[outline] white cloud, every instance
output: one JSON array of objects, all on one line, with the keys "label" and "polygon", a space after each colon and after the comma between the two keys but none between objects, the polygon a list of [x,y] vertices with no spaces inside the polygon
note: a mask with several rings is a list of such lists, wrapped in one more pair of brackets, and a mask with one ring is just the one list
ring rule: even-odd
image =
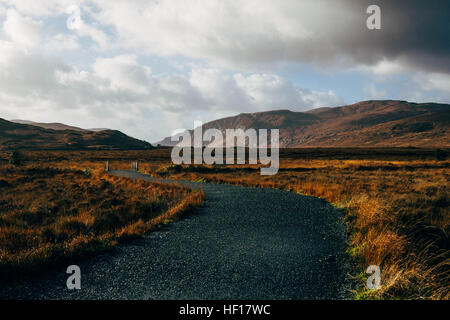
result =
[{"label": "white cloud", "polygon": [[70,34],[59,33],[54,35],[48,36],[45,41],[45,48],[47,52],[52,53],[60,51],[66,51],[80,49],[81,46],[76,35]]},{"label": "white cloud", "polygon": [[276,75],[270,74],[253,74],[249,76],[245,76],[241,74],[235,74],[234,78],[238,87],[243,91],[250,101],[249,111],[255,108],[268,110],[271,109],[290,109],[296,111],[302,111],[313,108],[325,106],[336,105],[343,101],[335,95],[333,91],[325,92],[318,92],[296,87],[290,82]]},{"label": "white cloud", "polygon": [[9,9],[7,12],[6,19],[3,24],[3,31],[10,40],[16,44],[21,45],[27,47],[33,47],[37,45],[40,41],[41,33],[40,35],[42,23],[34,20],[29,17],[25,17],[23,16],[15,10]]},{"label": "white cloud", "polygon": [[[383,2],[383,29],[373,33],[366,28],[366,10],[371,1],[327,0],[286,0],[282,1],[264,0],[189,0],[162,0],[154,1],[132,0],[115,0],[113,7],[110,0],[93,0],[99,9],[94,15],[97,21],[104,25],[112,26],[118,34],[118,43],[124,47],[164,56],[180,56],[206,60],[215,66],[253,70],[262,66],[273,66],[278,63],[289,62],[311,63],[321,67],[340,65],[347,67],[359,65],[373,66],[378,64],[378,72],[389,72],[394,66],[389,63],[402,57],[409,66],[423,70],[448,68],[448,46],[440,45],[446,38],[436,36],[435,21],[441,16],[445,21],[445,13],[424,11],[422,15],[420,40],[411,32],[409,19],[405,20],[408,14],[415,15],[417,9],[426,6],[417,1],[411,6],[404,6],[392,1]],[[441,50],[433,50],[436,46],[440,46]]]},{"label": "white cloud", "polygon": [[92,39],[97,44],[99,49],[106,49],[109,43],[109,41],[107,35],[101,30],[89,24],[88,24],[82,20],[80,20],[79,26],[73,30],[75,33],[82,37],[88,37]]},{"label": "white cloud", "polygon": [[288,51],[291,56],[294,50],[298,52],[299,48],[290,45],[296,42],[310,41],[313,34],[304,27],[303,23],[313,23],[312,19],[300,19],[297,14],[307,15],[309,10],[320,9],[333,5],[324,3],[303,5],[299,2],[289,1],[282,5],[277,5],[270,1],[203,1],[197,0],[187,1],[116,1],[114,6],[110,6],[109,1],[97,0],[96,3],[102,10],[95,16],[102,24],[115,26],[119,37],[119,43],[128,48],[143,50],[163,56],[172,56],[181,55],[186,57],[208,59],[218,65],[229,65],[248,64],[251,60],[266,61],[277,59]]},{"label": "white cloud", "polygon": [[363,88],[366,95],[366,99],[383,99],[404,100],[421,103],[429,102],[444,103],[448,103],[450,96],[450,78],[447,74],[437,73],[412,72],[410,73],[393,75],[386,77],[375,77],[365,84]]},{"label": "white cloud", "polygon": [[[78,48],[79,46],[73,36],[74,33],[80,37],[87,37],[92,39],[96,44],[98,49],[106,49],[109,44],[109,39],[105,32],[94,22],[87,23],[85,18],[92,16],[92,4],[90,1],[78,0],[74,1],[70,0],[45,0],[41,1],[27,0],[16,0],[12,1],[6,0],[2,0],[11,8],[7,10],[7,18],[4,24],[4,33],[13,41],[29,46],[38,44],[40,39],[40,30],[43,24],[41,21],[35,21],[30,17],[37,17],[41,18],[51,16],[62,16],[68,19],[72,17],[77,9],[80,14],[80,19],[75,20],[78,22],[71,30],[65,27],[64,31],[72,34],[46,34],[42,42],[48,47],[60,50],[65,48],[71,50]],[[57,41],[60,40],[64,42],[58,46]]]},{"label": "white cloud", "polygon": [[441,73],[432,73],[428,75],[428,80],[426,84],[426,85],[428,89],[437,90],[441,90],[450,93],[450,75]]},{"label": "white cloud", "polygon": [[137,57],[134,55],[122,55],[112,58],[98,58],[94,63],[93,67],[95,74],[101,78],[105,79],[110,83],[109,87],[114,90],[127,90],[135,93],[148,94],[148,88],[150,87],[152,80],[151,70],[149,67],[141,66],[137,63]]},{"label": "white cloud", "polygon": [[[20,0],[0,0],[9,7],[13,7],[23,15],[38,17],[66,14],[66,9],[72,5],[79,6],[84,14],[89,15],[89,24],[85,21],[77,31],[79,36],[92,38],[101,49],[111,42],[125,50],[134,50],[168,57],[178,56],[207,60],[211,66],[255,71],[262,66],[269,68],[282,63],[310,63],[323,68],[334,66],[354,67],[359,65],[374,66],[376,73],[396,72],[395,62],[401,58],[404,65],[417,69],[449,73],[449,47],[445,42],[448,32],[443,22],[441,30],[436,31],[436,21],[446,21],[446,9],[444,0],[440,0],[436,7],[443,5],[441,10],[429,10],[424,1],[414,1],[413,5],[405,6],[394,1],[383,1],[383,26],[380,31],[372,32],[366,29],[367,8],[370,0],[353,1],[347,0],[286,0],[282,1],[264,0],[189,0],[159,0],[155,1],[137,0]],[[415,25],[421,33],[411,32],[411,22],[408,16],[414,16],[421,11],[421,18]],[[104,27],[113,29],[114,39],[109,39]]]},{"label": "white cloud", "polygon": [[255,74],[245,75],[241,73],[229,74],[218,69],[208,68],[198,68],[191,71],[190,82],[192,86],[198,89],[211,108],[219,110],[225,107],[228,110],[252,112],[256,110],[261,111],[277,109],[288,109],[302,111],[321,106],[334,105],[343,101],[331,91],[327,92],[318,92],[297,87],[292,83],[274,74]]},{"label": "white cloud", "polygon": [[231,115],[245,111],[253,112],[279,108],[288,108],[296,110],[304,110],[317,106],[321,103],[340,100],[331,92],[316,92],[298,88],[288,81],[275,75],[265,74],[251,74],[246,76],[238,73],[232,74],[216,69],[207,68],[193,69],[189,75],[175,74],[164,76],[153,75],[149,67],[140,65],[135,55],[121,55],[110,58],[97,58],[92,66],[92,71],[79,70],[60,61],[28,52],[14,46],[12,42],[0,41],[0,112],[19,118],[25,118],[37,121],[58,121],[77,120],[76,125],[88,127],[113,127],[142,138],[154,141],[167,135],[173,130],[180,127],[191,127],[195,118],[204,121],[213,120],[220,116]]},{"label": "white cloud", "polygon": [[368,94],[369,94],[370,99],[379,99],[377,100],[385,99],[389,96],[388,95],[386,91],[382,89],[377,88],[375,84],[376,83],[370,83],[364,87],[364,91]]},{"label": "white cloud", "polygon": [[368,65],[360,65],[354,68],[354,70],[370,73],[381,78],[385,76],[388,77],[394,75],[405,73],[412,71],[410,67],[400,59],[393,61],[389,60],[385,58],[379,61],[379,62],[372,66]]},{"label": "white cloud", "polygon": [[202,96],[209,108],[220,109],[226,106],[227,109],[237,110],[246,108],[250,102],[249,97],[239,86],[233,76],[215,68],[195,68],[191,70],[189,81],[191,86],[197,89],[202,95]]},{"label": "white cloud", "polygon": [[70,5],[81,5],[87,1],[81,0],[42,0],[38,1],[34,0],[1,0],[4,4],[15,8],[16,10],[25,15],[34,17],[39,16],[47,16],[64,12]]}]

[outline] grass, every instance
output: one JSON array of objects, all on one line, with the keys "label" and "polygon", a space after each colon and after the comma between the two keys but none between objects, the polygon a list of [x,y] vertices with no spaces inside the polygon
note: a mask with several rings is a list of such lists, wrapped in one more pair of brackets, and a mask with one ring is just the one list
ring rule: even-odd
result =
[{"label": "grass", "polygon": [[[351,241],[349,251],[350,256],[355,263],[355,278],[360,285],[352,293],[354,299],[450,299],[450,266],[449,235],[450,229],[449,194],[449,162],[445,161],[406,159],[401,161],[371,160],[324,160],[282,159],[280,172],[274,176],[261,176],[257,167],[253,166],[241,167],[232,166],[215,171],[213,167],[188,166],[171,172],[170,168],[158,172],[169,172],[163,175],[172,178],[251,186],[277,188],[322,198],[332,203],[344,213]],[[379,265],[382,271],[382,288],[378,290],[367,290],[365,286],[367,277],[357,277],[370,265]]]},{"label": "grass", "polygon": [[[94,173],[104,169],[106,160],[110,160],[111,169],[131,169],[131,161],[139,160],[141,171],[151,176],[261,187],[276,188],[323,198],[335,205],[345,216],[350,238],[348,253],[355,265],[353,276],[359,284],[352,293],[353,299],[450,299],[450,254],[448,237],[450,229],[449,194],[449,160],[437,159],[435,150],[410,148],[396,149],[280,149],[280,172],[274,176],[261,176],[258,165],[230,166],[175,166],[170,163],[170,148],[146,151],[117,152],[113,151],[29,152],[21,156],[25,165],[37,163],[59,170],[82,170],[89,167]],[[367,290],[365,269],[371,264],[380,265],[382,277],[382,288],[378,290]],[[9,153],[0,151],[0,162],[8,163]],[[170,223],[170,218],[166,217],[159,222]]]},{"label": "grass", "polygon": [[28,165],[23,167],[4,166],[0,168],[0,279],[4,280],[18,277],[24,274],[37,273],[52,265],[64,263],[74,258],[93,255],[108,249],[121,242],[125,242],[139,237],[157,225],[176,220],[182,214],[188,212],[203,202],[203,192],[195,192],[180,186],[137,181],[110,176],[100,171],[87,168],[79,170],[71,168],[53,168],[45,166]]}]

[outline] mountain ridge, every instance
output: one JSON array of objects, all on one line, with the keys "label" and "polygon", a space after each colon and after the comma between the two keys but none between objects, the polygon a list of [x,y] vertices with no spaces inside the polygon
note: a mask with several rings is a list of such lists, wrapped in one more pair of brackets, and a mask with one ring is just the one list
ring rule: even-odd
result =
[{"label": "mountain ridge", "polygon": [[78,127],[56,122],[47,123],[41,122],[36,122],[28,120],[15,119],[13,120],[9,120],[14,123],[21,124],[30,125],[40,127],[46,129],[50,129],[59,131],[62,130],[69,130],[82,132],[89,131],[91,130],[89,130]]},{"label": "mountain ridge", "polygon": [[47,123],[43,122],[36,122],[28,120],[16,119],[12,120],[9,120],[9,121],[20,124],[24,124],[36,126],[46,129],[61,130],[70,130],[82,132],[88,132],[86,131],[95,132],[110,130],[112,129],[104,128],[90,128],[86,129],[75,126],[68,125],[63,123],[55,122],[51,122]]},{"label": "mountain ridge", "polygon": [[[284,109],[252,113],[242,113],[237,115],[219,119],[203,124],[203,129],[216,128],[223,132],[227,129],[280,129],[280,147],[288,148],[303,147],[450,147],[450,105],[437,103],[417,103],[400,100],[368,100],[349,105],[334,107],[325,107],[301,112],[297,112]],[[157,143],[168,147],[176,144],[168,137]]]},{"label": "mountain ridge", "polygon": [[[130,137],[123,133],[117,130],[90,131],[79,128],[81,130],[71,129],[49,129],[34,125],[17,123],[0,118],[0,150],[95,150],[102,149],[111,150],[146,149],[154,148],[150,143]],[[62,124],[60,128],[69,126]]]}]

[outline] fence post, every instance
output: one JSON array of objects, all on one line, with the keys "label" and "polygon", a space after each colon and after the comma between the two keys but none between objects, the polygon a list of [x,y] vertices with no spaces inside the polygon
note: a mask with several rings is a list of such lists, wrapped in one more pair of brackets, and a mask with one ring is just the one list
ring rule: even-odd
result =
[{"label": "fence post", "polygon": [[106,169],[105,167],[107,173],[108,171],[109,173],[109,160],[107,160],[106,163]]},{"label": "fence post", "polygon": [[138,161],[135,162],[136,166],[136,171],[139,171],[139,165]]}]

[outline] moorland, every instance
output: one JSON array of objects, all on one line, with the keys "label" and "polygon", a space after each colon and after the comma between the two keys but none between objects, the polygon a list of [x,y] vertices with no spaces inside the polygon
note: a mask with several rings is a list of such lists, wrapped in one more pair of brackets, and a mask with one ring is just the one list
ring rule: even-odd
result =
[{"label": "moorland", "polygon": [[[56,208],[47,207],[31,206],[30,194],[13,198],[31,213],[14,222],[30,234],[32,239],[43,237],[44,231],[52,228],[55,235],[62,231],[68,235],[69,243],[78,244],[83,231],[95,238],[106,236],[114,243],[124,234],[141,235],[150,228],[138,226],[150,218],[150,225],[154,225],[154,219],[166,219],[164,214],[159,218],[158,213],[146,217],[145,203],[159,213],[200,204],[202,196],[176,186],[169,187],[157,184],[132,183],[108,176],[105,170],[105,162],[109,161],[111,169],[131,169],[131,161],[140,161],[140,173],[153,176],[197,181],[283,189],[300,194],[323,198],[341,210],[348,227],[349,243],[348,254],[354,265],[353,277],[358,284],[351,296],[357,299],[381,298],[386,299],[446,299],[450,298],[449,263],[449,173],[448,149],[398,148],[324,148],[280,149],[280,172],[273,176],[260,176],[260,165],[172,165],[170,158],[171,148],[157,148],[152,150],[111,151],[19,151],[20,165],[12,166],[9,162],[12,152],[0,151],[1,176],[0,201],[4,204],[12,201],[10,193],[16,182],[28,179],[30,169],[42,174],[29,181],[29,188],[39,189],[46,179],[67,180],[70,186],[75,176],[79,184],[86,184],[81,190],[91,190],[89,197],[99,197],[100,202],[92,200],[96,205],[89,207],[89,199],[57,207],[65,210],[61,220],[38,225],[38,233],[35,225],[26,225],[28,219],[38,212],[44,217]],[[94,222],[106,212],[119,215],[124,211],[125,220],[110,230],[96,231]],[[365,290],[366,275],[365,267],[376,264],[382,269],[382,288],[378,290]],[[7,234],[6,229],[13,227],[4,209],[1,219],[3,238]],[[35,198],[46,204],[52,203],[49,197],[53,197],[57,194],[37,193],[33,191]],[[20,251],[20,246],[7,249],[10,258]],[[45,186],[44,190],[58,190],[56,181],[52,189]],[[12,264],[3,254],[2,263]],[[64,191],[69,185],[60,184],[59,189]],[[60,179],[65,175],[72,175],[70,179]],[[43,177],[42,170],[49,170]],[[122,195],[128,189],[128,197]],[[77,213],[67,215],[70,210]],[[14,263],[21,263],[18,257]]]}]

